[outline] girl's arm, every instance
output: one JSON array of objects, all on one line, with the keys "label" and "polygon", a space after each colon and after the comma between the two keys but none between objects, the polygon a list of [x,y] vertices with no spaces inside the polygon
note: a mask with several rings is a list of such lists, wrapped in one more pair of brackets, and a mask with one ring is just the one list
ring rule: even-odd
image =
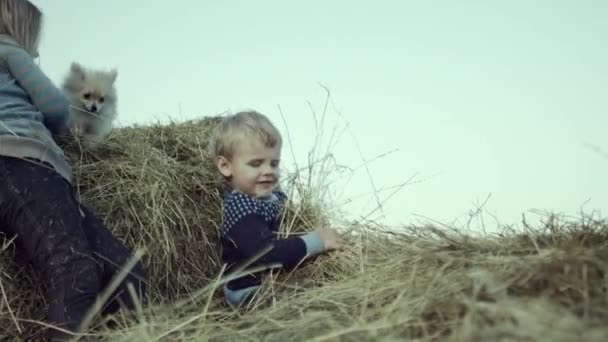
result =
[{"label": "girl's arm", "polygon": [[15,77],[17,81],[26,91],[39,111],[43,114],[46,126],[54,134],[61,133],[67,124],[69,113],[70,101],[51,81],[34,62],[32,58],[24,49],[16,48],[7,55],[7,61],[9,72]]}]

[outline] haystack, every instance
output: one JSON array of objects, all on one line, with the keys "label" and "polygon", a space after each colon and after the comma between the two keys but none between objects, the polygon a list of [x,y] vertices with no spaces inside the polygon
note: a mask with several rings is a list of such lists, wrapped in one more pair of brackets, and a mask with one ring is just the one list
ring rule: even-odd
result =
[{"label": "haystack", "polygon": [[[205,150],[208,134],[218,117],[184,123],[123,128],[114,132],[107,144],[94,151],[84,151],[74,142],[66,148],[74,167],[81,200],[98,214],[117,236],[134,249],[145,248],[143,259],[150,279],[150,302],[139,310],[137,321],[126,315],[117,315],[117,326],[108,328],[98,318],[83,340],[123,341],[367,341],[419,340],[425,341],[608,341],[608,277],[608,221],[593,215],[583,215],[576,219],[549,215],[541,226],[518,231],[507,229],[496,235],[464,233],[454,229],[429,225],[388,229],[372,222],[351,223],[344,250],[314,260],[290,274],[280,274],[270,278],[264,292],[248,307],[235,311],[224,304],[218,291],[222,268],[216,247],[217,231],[221,218],[220,188]],[[1,252],[0,340],[24,340],[41,326],[28,320],[42,320],[44,304],[40,283],[11,243],[5,239]],[[304,230],[328,222],[318,207],[302,198],[290,205],[288,213],[289,227]]]},{"label": "haystack", "polygon": [[[67,139],[61,142],[73,167],[78,198],[96,213],[117,236],[134,250],[144,248],[143,260],[149,280],[151,302],[158,304],[170,302],[191,294],[216,278],[222,269],[217,246],[217,230],[221,220],[221,204],[222,188],[206,151],[208,134],[221,118],[211,117],[200,120],[164,125],[134,126],[115,130],[107,142],[95,150],[87,150],[77,141]],[[18,324],[19,319],[42,320],[44,315],[43,287],[27,262],[15,247],[10,237],[0,235],[3,242],[1,253],[1,283],[6,296],[0,303],[0,337],[8,336],[15,337],[19,331],[34,331],[40,328],[40,324]],[[316,221],[321,217],[314,214],[309,220]],[[301,218],[307,217],[302,212],[302,208],[297,208]],[[287,217],[293,216],[288,209]]]}]

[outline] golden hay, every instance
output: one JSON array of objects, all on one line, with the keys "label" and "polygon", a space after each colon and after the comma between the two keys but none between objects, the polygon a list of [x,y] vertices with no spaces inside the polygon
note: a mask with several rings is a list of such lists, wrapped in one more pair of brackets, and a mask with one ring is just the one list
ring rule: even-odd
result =
[{"label": "golden hay", "polygon": [[[436,340],[459,341],[546,341],[608,341],[608,301],[606,272],[608,268],[608,221],[583,215],[578,221],[549,216],[543,226],[521,233],[508,231],[496,236],[475,236],[430,226],[404,227],[398,231],[376,228],[370,224],[353,224],[344,249],[304,264],[293,274],[281,274],[269,281],[264,293],[249,307],[236,312],[224,305],[216,288],[221,269],[216,246],[216,230],[220,222],[220,188],[205,151],[207,136],[217,117],[178,124],[123,128],[115,131],[106,145],[93,152],[83,152],[75,144],[66,148],[74,166],[82,201],[93,209],[120,238],[133,248],[146,247],[144,261],[150,280],[150,302],[140,310],[138,322],[127,316],[117,316],[118,325],[111,329],[99,323],[82,339],[112,341],[233,341],[252,340],[287,341]],[[40,328],[39,324],[26,321],[43,319],[44,302],[39,281],[11,243],[7,240],[1,248],[0,340],[23,340]],[[298,229],[309,229],[327,221],[316,205],[304,200],[290,207],[289,222]]]}]

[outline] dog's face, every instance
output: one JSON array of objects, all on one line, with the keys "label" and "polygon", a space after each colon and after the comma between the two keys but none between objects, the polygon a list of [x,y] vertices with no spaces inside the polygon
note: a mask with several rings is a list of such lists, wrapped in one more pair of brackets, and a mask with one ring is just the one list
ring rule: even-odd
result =
[{"label": "dog's face", "polygon": [[102,110],[105,102],[105,95],[98,90],[89,87],[85,87],[80,93],[79,99],[82,104],[83,109],[91,112],[96,113]]},{"label": "dog's face", "polygon": [[114,85],[117,75],[116,70],[108,71],[90,71],[85,69],[77,63],[72,63],[70,74],[67,79],[65,88],[70,91],[73,102],[84,110],[94,113],[102,112],[107,103],[115,100],[116,95]]}]

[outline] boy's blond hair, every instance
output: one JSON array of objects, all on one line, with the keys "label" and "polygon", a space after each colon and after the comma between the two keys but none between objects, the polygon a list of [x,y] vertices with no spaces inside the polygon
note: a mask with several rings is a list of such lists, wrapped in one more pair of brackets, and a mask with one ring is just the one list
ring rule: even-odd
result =
[{"label": "boy's blond hair", "polygon": [[216,126],[211,134],[209,141],[209,154],[214,160],[218,157],[221,156],[229,160],[233,157],[237,144],[247,139],[256,139],[267,147],[282,146],[282,138],[279,131],[265,115],[255,111],[244,111],[226,117]]},{"label": "boy's blond hair", "polygon": [[42,11],[28,0],[0,0],[0,33],[9,35],[29,53],[34,57],[38,57],[38,48],[39,40],[42,24]]}]

